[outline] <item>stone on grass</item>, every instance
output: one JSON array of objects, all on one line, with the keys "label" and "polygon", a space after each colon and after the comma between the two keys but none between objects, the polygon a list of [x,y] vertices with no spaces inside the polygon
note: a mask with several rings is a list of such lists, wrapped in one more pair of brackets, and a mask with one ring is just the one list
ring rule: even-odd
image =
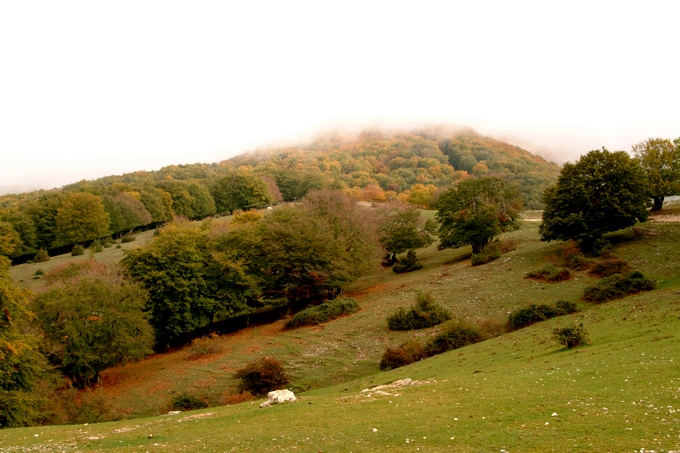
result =
[{"label": "stone on grass", "polygon": [[278,390],[272,391],[268,393],[268,401],[263,402],[259,407],[268,407],[273,404],[279,404],[296,401],[296,397],[292,391],[285,389],[283,390]]}]

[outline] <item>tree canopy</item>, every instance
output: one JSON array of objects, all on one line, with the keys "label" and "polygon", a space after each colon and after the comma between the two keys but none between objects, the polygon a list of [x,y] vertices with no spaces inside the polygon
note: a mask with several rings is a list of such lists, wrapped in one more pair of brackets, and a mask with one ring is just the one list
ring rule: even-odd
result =
[{"label": "tree canopy", "polygon": [[433,220],[425,219],[421,216],[421,210],[412,205],[404,203],[391,203],[381,208],[379,212],[379,228],[380,234],[379,239],[387,253],[386,261],[390,264],[395,264],[398,255],[408,251],[429,246],[434,242],[437,225]]},{"label": "tree canopy", "polygon": [[637,160],[646,173],[648,186],[648,195],[653,201],[652,211],[663,209],[663,202],[665,197],[680,194],[680,138],[673,141],[666,139],[656,138],[645,141],[633,146],[633,151]]},{"label": "tree canopy", "polygon": [[502,179],[490,177],[464,180],[441,195],[437,203],[437,218],[440,223],[439,232],[440,242],[439,249],[454,248],[471,245],[474,254],[479,254],[497,236],[503,232],[510,231],[517,228],[517,222],[521,205],[521,198],[514,187],[510,186]]},{"label": "tree canopy", "polygon": [[80,242],[108,235],[110,218],[100,197],[89,193],[76,192],[65,195],[57,212],[55,220],[56,227],[55,236],[55,243],[59,245],[66,245]]},{"label": "tree canopy", "polygon": [[544,196],[545,209],[539,230],[542,241],[563,240],[572,239],[579,242],[584,251],[597,253],[607,246],[607,241],[603,237],[605,233],[628,227],[647,219],[647,187],[645,173],[638,163],[623,151],[611,152],[604,149],[594,150],[583,156],[575,163],[566,163],[556,184],[546,189]]}]

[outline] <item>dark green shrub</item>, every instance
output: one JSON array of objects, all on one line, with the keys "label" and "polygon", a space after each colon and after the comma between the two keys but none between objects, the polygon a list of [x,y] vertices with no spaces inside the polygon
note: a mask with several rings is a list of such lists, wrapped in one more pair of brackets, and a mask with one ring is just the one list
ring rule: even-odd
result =
[{"label": "dark green shrub", "polygon": [[94,253],[102,252],[104,247],[103,247],[102,243],[98,240],[94,240],[90,247],[90,248]]},{"label": "dark green shrub", "polygon": [[592,265],[594,261],[585,257],[584,255],[580,254],[576,254],[571,256],[566,260],[565,265],[567,268],[578,271],[582,271],[588,269]]},{"label": "dark green shrub", "polygon": [[417,259],[415,251],[411,249],[407,251],[406,255],[399,259],[397,263],[392,268],[393,272],[398,274],[410,272],[421,269],[423,266]]},{"label": "dark green shrub", "polygon": [[134,235],[130,234],[125,234],[121,239],[121,243],[127,243],[132,242],[136,240],[136,238]]},{"label": "dark green shrub", "polygon": [[354,298],[343,298],[345,297],[325,302],[319,305],[309,307],[299,312],[286,324],[286,328],[290,329],[308,325],[317,325],[343,316],[352,314],[360,310],[360,306]]},{"label": "dark green shrub", "polygon": [[118,249],[122,248],[121,244],[117,244],[116,247],[116,249]]},{"label": "dark green shrub", "polygon": [[290,381],[290,379],[286,372],[282,363],[274,358],[265,357],[255,362],[253,362],[238,370],[235,374],[236,379],[240,380],[239,392],[249,392],[254,395],[264,395],[270,391],[284,388]]},{"label": "dark green shrub", "polygon": [[627,295],[655,289],[655,282],[647,278],[641,273],[637,271],[633,271],[627,274],[616,274],[603,278],[594,286],[587,287],[584,291],[583,299],[595,303],[602,303],[607,301],[625,297]]},{"label": "dark green shrub", "polygon": [[27,260],[26,264],[33,264],[34,262],[35,261],[28,259],[30,260]]},{"label": "dark green shrub", "polygon": [[76,244],[73,248],[71,254],[73,256],[77,256],[84,255],[84,248],[82,245],[78,244]]},{"label": "dark green shrub", "polygon": [[426,357],[422,345],[416,339],[408,342],[404,343],[397,347],[387,348],[383,355],[379,366],[381,370],[388,370],[398,368],[418,361]]},{"label": "dark green shrub", "polygon": [[108,248],[112,246],[114,244],[114,240],[110,237],[106,237],[102,242],[102,244],[104,248]]},{"label": "dark green shrub", "polygon": [[563,268],[558,268],[552,264],[548,264],[542,268],[538,270],[527,273],[526,278],[534,279],[552,283],[557,282],[565,281],[571,279],[571,273],[569,269]]},{"label": "dark green shrub", "polygon": [[202,399],[186,392],[183,392],[172,398],[171,403],[172,408],[178,410],[191,410],[200,409],[208,407],[208,404]]},{"label": "dark green shrub", "polygon": [[576,347],[584,343],[589,343],[589,334],[583,323],[578,324],[574,323],[573,325],[564,327],[556,327],[553,331],[553,338],[559,343],[564,345],[568,349]]},{"label": "dark green shrub", "polygon": [[493,243],[488,246],[480,253],[471,255],[471,264],[474,266],[482,265],[496,260],[501,257],[501,252],[499,248],[497,243]]},{"label": "dark green shrub", "polygon": [[45,249],[41,248],[42,249],[39,249],[35,256],[34,255],[33,261],[39,263],[48,261],[50,258],[48,253]]},{"label": "dark green shrub", "polygon": [[590,275],[601,277],[607,277],[616,274],[624,274],[630,272],[630,267],[627,262],[617,257],[604,259],[594,265],[588,273]]},{"label": "dark green shrub", "polygon": [[559,301],[552,305],[544,304],[532,304],[526,307],[514,311],[509,315],[508,322],[508,327],[512,330],[516,330],[544,320],[578,311],[575,303],[564,301]]},{"label": "dark green shrub", "polygon": [[42,268],[40,268],[35,271],[35,275],[38,276],[44,275],[45,272],[44,271]]},{"label": "dark green shrub", "polygon": [[439,354],[485,340],[482,334],[478,328],[461,321],[455,322],[447,323],[439,334],[427,342],[425,346],[425,352],[427,357]]},{"label": "dark green shrub", "polygon": [[429,293],[418,292],[416,299],[416,304],[408,310],[401,308],[395,313],[387,319],[388,327],[391,330],[407,330],[420,329],[435,326],[451,318],[450,313],[439,305]]}]

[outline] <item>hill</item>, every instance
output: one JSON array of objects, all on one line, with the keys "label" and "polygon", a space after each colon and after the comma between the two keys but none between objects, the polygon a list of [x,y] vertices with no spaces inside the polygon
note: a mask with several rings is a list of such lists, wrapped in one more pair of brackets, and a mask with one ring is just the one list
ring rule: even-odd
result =
[{"label": "hill", "polygon": [[[201,449],[212,451],[412,451],[420,447],[425,451],[527,451],[674,450],[680,447],[676,412],[680,386],[676,354],[678,349],[680,265],[676,257],[680,226],[672,222],[653,222],[612,234],[613,253],[658,282],[656,290],[597,305],[580,301],[583,289],[597,279],[580,270],[568,281],[552,284],[525,279],[526,273],[561,260],[562,244],[538,242],[537,224],[527,220],[520,230],[503,236],[502,240],[518,247],[499,260],[480,267],[470,267],[467,249],[439,252],[432,247],[418,253],[426,267],[414,273],[397,275],[387,271],[362,279],[349,290],[362,306],[362,312],[318,326],[283,332],[283,320],[215,338],[215,353],[192,359],[186,350],[177,350],[105,372],[104,391],[111,406],[122,416],[166,413],[172,396],[185,390],[214,404],[234,390],[233,370],[262,355],[281,358],[292,371],[298,403],[261,410],[251,402],[190,413],[85,426],[43,427],[0,431],[0,451],[15,451],[19,448],[58,451],[66,448],[91,451],[183,451]],[[410,306],[418,289],[430,291],[456,318],[480,323],[503,322],[510,311],[526,305],[563,299],[577,303],[582,312],[550,320],[389,372],[379,372],[376,365],[384,349],[412,338],[425,339],[437,334],[438,327],[412,332],[389,332],[384,319],[398,308]],[[584,322],[593,337],[590,345],[569,351],[550,340],[552,329],[574,321]],[[371,387],[406,378],[419,381],[419,385],[371,391]]]},{"label": "hill", "polygon": [[[517,147],[480,135],[472,130],[434,127],[415,131],[390,131],[370,130],[355,134],[336,133],[320,136],[306,145],[253,151],[219,163],[168,166],[156,171],[143,171],[74,183],[61,188],[0,197],[0,253],[9,256],[19,264],[32,258],[40,248],[56,255],[70,251],[76,242],[86,244],[109,235],[116,237],[140,228],[146,229],[169,220],[175,215],[196,219],[229,212],[233,209],[259,207],[283,200],[301,199],[310,189],[330,188],[341,189],[360,200],[377,201],[399,198],[422,207],[431,208],[440,193],[457,181],[470,176],[501,176],[517,185],[527,208],[540,209],[543,190],[557,179],[560,167]],[[241,185],[247,189],[239,192]]]}]

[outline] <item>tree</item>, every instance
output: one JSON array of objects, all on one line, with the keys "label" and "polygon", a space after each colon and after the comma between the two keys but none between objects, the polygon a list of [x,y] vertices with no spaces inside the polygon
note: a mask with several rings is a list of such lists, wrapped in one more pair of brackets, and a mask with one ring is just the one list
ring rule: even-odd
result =
[{"label": "tree", "polygon": [[22,243],[20,236],[14,229],[11,223],[2,221],[0,221],[0,255],[11,257],[14,256],[16,251],[21,249]]},{"label": "tree", "polygon": [[175,338],[210,324],[215,320],[241,315],[249,312],[250,281],[239,262],[230,261],[230,255],[212,249],[207,230],[190,223],[174,222],[161,230],[151,243],[145,247],[130,250],[122,261],[131,276],[141,283],[150,294],[147,308],[150,314],[150,321],[154,328],[159,346],[164,349]]},{"label": "tree", "polygon": [[244,171],[239,171],[218,180],[215,185],[212,191],[216,204],[217,211],[225,213],[233,211],[237,209],[247,209],[267,206],[272,203],[273,198],[267,185],[260,177],[250,172]]},{"label": "tree", "polygon": [[0,427],[13,427],[30,425],[39,421],[41,414],[40,408],[45,401],[45,394],[49,389],[49,366],[44,356],[39,352],[37,338],[24,334],[20,328],[21,323],[31,319],[32,315],[24,309],[28,301],[28,292],[15,286],[9,273],[9,261],[0,256]]},{"label": "tree", "polygon": [[379,239],[387,253],[386,262],[394,265],[399,254],[431,245],[434,241],[437,228],[435,221],[421,217],[421,210],[410,204],[394,202],[380,209],[378,222],[380,234]]},{"label": "tree", "polygon": [[170,194],[172,201],[172,209],[175,214],[191,219],[203,218],[216,212],[215,203],[207,188],[202,184],[196,182],[178,181],[166,181],[160,184],[162,190]]},{"label": "tree", "polygon": [[107,368],[140,359],[151,353],[154,342],[153,330],[144,311],[148,300],[148,293],[138,284],[127,280],[116,270],[92,261],[86,265],[72,265],[52,273],[49,277],[51,283],[46,291],[37,296],[32,305],[44,334],[50,360],[80,387],[86,386],[96,380],[100,372]]},{"label": "tree", "polygon": [[112,195],[105,195],[102,199],[106,210],[110,217],[110,228],[111,232],[116,233],[128,232],[139,226],[149,225],[152,221],[152,216],[141,201],[135,198],[131,195],[123,192]]},{"label": "tree", "polygon": [[521,208],[521,199],[514,187],[510,187],[500,178],[490,177],[488,178],[473,178],[462,181],[441,195],[437,203],[437,218],[440,223],[439,233],[440,241],[439,249],[456,248],[468,245],[472,246],[473,254],[479,254],[499,234],[516,229],[519,212]]},{"label": "tree", "polygon": [[653,204],[652,211],[662,210],[665,197],[680,194],[680,137],[673,142],[667,139],[655,138],[657,139],[651,139],[633,146],[633,151],[637,160],[647,175],[648,191],[648,195],[653,199]]},{"label": "tree", "polygon": [[55,245],[65,245],[77,243],[105,236],[109,234],[109,224],[110,218],[104,207],[100,197],[89,193],[76,193],[67,193],[62,201],[61,205],[58,209],[56,219]]},{"label": "tree", "polygon": [[603,237],[605,233],[628,227],[647,219],[647,187],[645,173],[638,163],[623,151],[611,152],[604,149],[591,151],[574,164],[566,163],[556,184],[546,189],[543,200],[546,205],[543,215],[543,221],[539,228],[542,241],[563,240],[572,239],[579,242],[583,251],[599,253],[609,244]]}]

